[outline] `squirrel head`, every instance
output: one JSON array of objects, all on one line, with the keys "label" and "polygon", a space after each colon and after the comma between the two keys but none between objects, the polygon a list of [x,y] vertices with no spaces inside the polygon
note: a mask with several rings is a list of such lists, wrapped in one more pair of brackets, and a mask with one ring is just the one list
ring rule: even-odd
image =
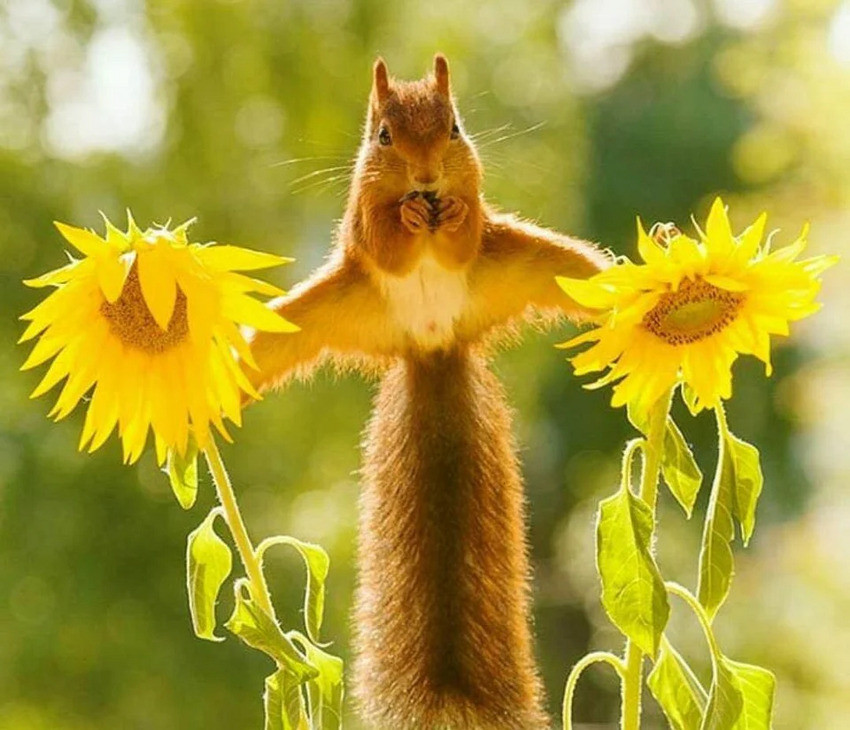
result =
[{"label": "squirrel head", "polygon": [[434,57],[433,72],[423,79],[415,81],[400,81],[390,77],[385,62],[379,57],[373,66],[373,80],[366,126],[359,157],[361,184],[372,194],[389,199],[397,199],[414,190],[435,192],[439,195],[451,194],[477,197],[481,176],[481,167],[475,150],[465,133],[452,97],[448,62],[441,53]]}]

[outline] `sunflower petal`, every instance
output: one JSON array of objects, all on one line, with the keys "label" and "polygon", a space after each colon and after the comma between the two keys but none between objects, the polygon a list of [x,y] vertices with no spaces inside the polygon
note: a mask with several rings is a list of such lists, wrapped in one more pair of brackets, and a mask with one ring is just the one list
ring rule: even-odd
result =
[{"label": "sunflower petal", "polygon": [[642,259],[648,264],[655,264],[661,262],[665,257],[663,249],[647,234],[639,216],[637,220],[638,251]]},{"label": "sunflower petal", "polygon": [[119,299],[128,275],[135,259],[135,252],[117,257],[110,255],[103,256],[97,261],[96,272],[99,286],[106,300],[110,303],[114,303]]},{"label": "sunflower petal", "polygon": [[254,387],[231,354],[229,344],[224,340],[216,338],[216,343],[221,353],[223,362],[241,389],[255,400],[261,400],[262,398],[258,391]]},{"label": "sunflower petal", "polygon": [[97,257],[108,253],[108,246],[106,242],[98,236],[90,231],[54,221],[55,226],[63,237],[77,249],[87,257]]},{"label": "sunflower petal", "polygon": [[557,276],[556,281],[561,289],[572,299],[582,306],[592,309],[605,309],[611,307],[616,300],[616,290],[612,285],[601,284],[594,276],[589,279],[579,279]]},{"label": "sunflower petal", "polygon": [[228,272],[224,275],[223,282],[228,288],[240,293],[248,293],[255,292],[267,296],[275,297],[282,296],[286,294],[285,290],[261,280],[233,272]]},{"label": "sunflower petal", "polygon": [[140,252],[137,257],[139,281],[144,299],[155,321],[163,331],[167,330],[173,313],[177,295],[177,283],[173,271],[166,257],[158,250],[154,250]]},{"label": "sunflower petal", "polygon": [[50,365],[44,377],[30,395],[32,399],[39,397],[49,391],[59,382],[67,376],[76,363],[75,354],[76,347],[70,345],[61,351]]},{"label": "sunflower petal", "polygon": [[105,239],[108,244],[118,251],[122,252],[127,250],[129,246],[128,236],[115,226],[101,210],[99,212],[104,222],[106,233]]},{"label": "sunflower petal", "polygon": [[753,258],[759,250],[759,245],[763,237],[767,218],[766,212],[762,212],[753,224],[746,229],[739,239],[738,248],[736,253],[740,261],[745,262]]},{"label": "sunflower petal", "polygon": [[35,345],[29,356],[19,370],[24,371],[35,367],[43,363],[58,353],[67,343],[66,338],[56,336],[44,335]]},{"label": "sunflower petal", "polygon": [[594,342],[600,339],[601,335],[598,331],[599,328],[594,328],[580,333],[571,339],[562,343],[559,343],[554,346],[558,349],[571,349],[576,346],[590,342]]},{"label": "sunflower petal", "polygon": [[296,332],[300,329],[260,302],[245,295],[232,295],[224,298],[222,302],[222,312],[224,316],[236,322],[268,332]]},{"label": "sunflower petal", "polygon": [[78,268],[84,262],[81,260],[72,260],[71,263],[32,279],[27,279],[22,282],[26,285],[33,288],[37,288],[51,286],[59,286],[71,280],[78,272]]},{"label": "sunflower petal", "polygon": [[749,287],[747,284],[732,277],[715,274],[705,274],[703,279],[714,286],[728,291],[739,292],[747,291]]},{"label": "sunflower petal", "polygon": [[164,465],[167,457],[168,449],[166,441],[155,431],[154,434],[154,439],[157,465],[161,467]]},{"label": "sunflower petal", "polygon": [[211,245],[200,247],[195,250],[195,254],[206,266],[223,271],[236,271],[253,270],[273,267],[288,263],[294,260],[272,254],[229,245]]},{"label": "sunflower petal", "polygon": [[726,209],[721,198],[718,196],[714,201],[710,210],[706,225],[707,242],[713,251],[719,254],[725,254],[731,251],[734,243],[730,225]]}]

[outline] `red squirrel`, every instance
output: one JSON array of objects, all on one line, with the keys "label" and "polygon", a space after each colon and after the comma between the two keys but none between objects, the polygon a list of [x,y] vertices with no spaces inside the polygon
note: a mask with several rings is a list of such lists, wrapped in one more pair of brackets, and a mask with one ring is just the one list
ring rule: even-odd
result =
[{"label": "red squirrel", "polygon": [[259,369],[246,371],[259,391],[283,384],[291,375],[305,376],[325,358],[386,368],[365,439],[356,597],[354,691],[360,713],[370,726],[384,730],[542,730],[549,727],[532,647],[528,556],[525,541],[523,492],[507,404],[501,386],[488,369],[484,343],[500,330],[540,313],[579,318],[585,313],[558,288],[554,276],[588,277],[610,263],[610,257],[594,246],[497,211],[481,198],[482,167],[473,144],[465,132],[451,93],[448,62],[438,53],[430,76],[411,83],[390,78],[384,60],[376,60],[366,123],[343,218],[328,262],[271,307],[302,329],[294,334],[255,333],[251,347]]}]

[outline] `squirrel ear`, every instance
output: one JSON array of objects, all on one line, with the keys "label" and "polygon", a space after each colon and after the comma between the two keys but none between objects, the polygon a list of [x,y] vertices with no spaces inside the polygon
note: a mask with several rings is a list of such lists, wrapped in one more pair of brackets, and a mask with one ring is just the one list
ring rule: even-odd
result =
[{"label": "squirrel ear", "polygon": [[373,68],[373,91],[376,97],[379,102],[383,101],[389,93],[389,83],[387,66],[383,59],[379,57],[375,62]]},{"label": "squirrel ear", "polygon": [[434,74],[438,91],[445,96],[449,97],[450,93],[449,72],[448,62],[445,56],[441,53],[437,53],[434,58]]}]

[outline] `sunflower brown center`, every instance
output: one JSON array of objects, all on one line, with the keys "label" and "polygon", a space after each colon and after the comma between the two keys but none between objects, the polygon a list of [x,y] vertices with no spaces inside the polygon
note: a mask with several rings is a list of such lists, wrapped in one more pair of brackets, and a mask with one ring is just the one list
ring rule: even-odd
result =
[{"label": "sunflower brown center", "polygon": [[127,277],[120,297],[113,303],[104,300],[99,309],[108,321],[111,331],[126,345],[152,353],[160,353],[183,341],[188,333],[188,324],[186,298],[182,291],[178,288],[173,312],[167,330],[162,330],[156,322],[145,301],[141,288],[136,265],[134,263]]},{"label": "sunflower brown center", "polygon": [[654,308],[645,315],[642,321],[643,326],[658,337],[673,345],[681,345],[695,342],[722,330],[734,320],[744,300],[744,294],[718,288],[700,279],[693,281],[685,278],[677,291],[664,294]]}]

